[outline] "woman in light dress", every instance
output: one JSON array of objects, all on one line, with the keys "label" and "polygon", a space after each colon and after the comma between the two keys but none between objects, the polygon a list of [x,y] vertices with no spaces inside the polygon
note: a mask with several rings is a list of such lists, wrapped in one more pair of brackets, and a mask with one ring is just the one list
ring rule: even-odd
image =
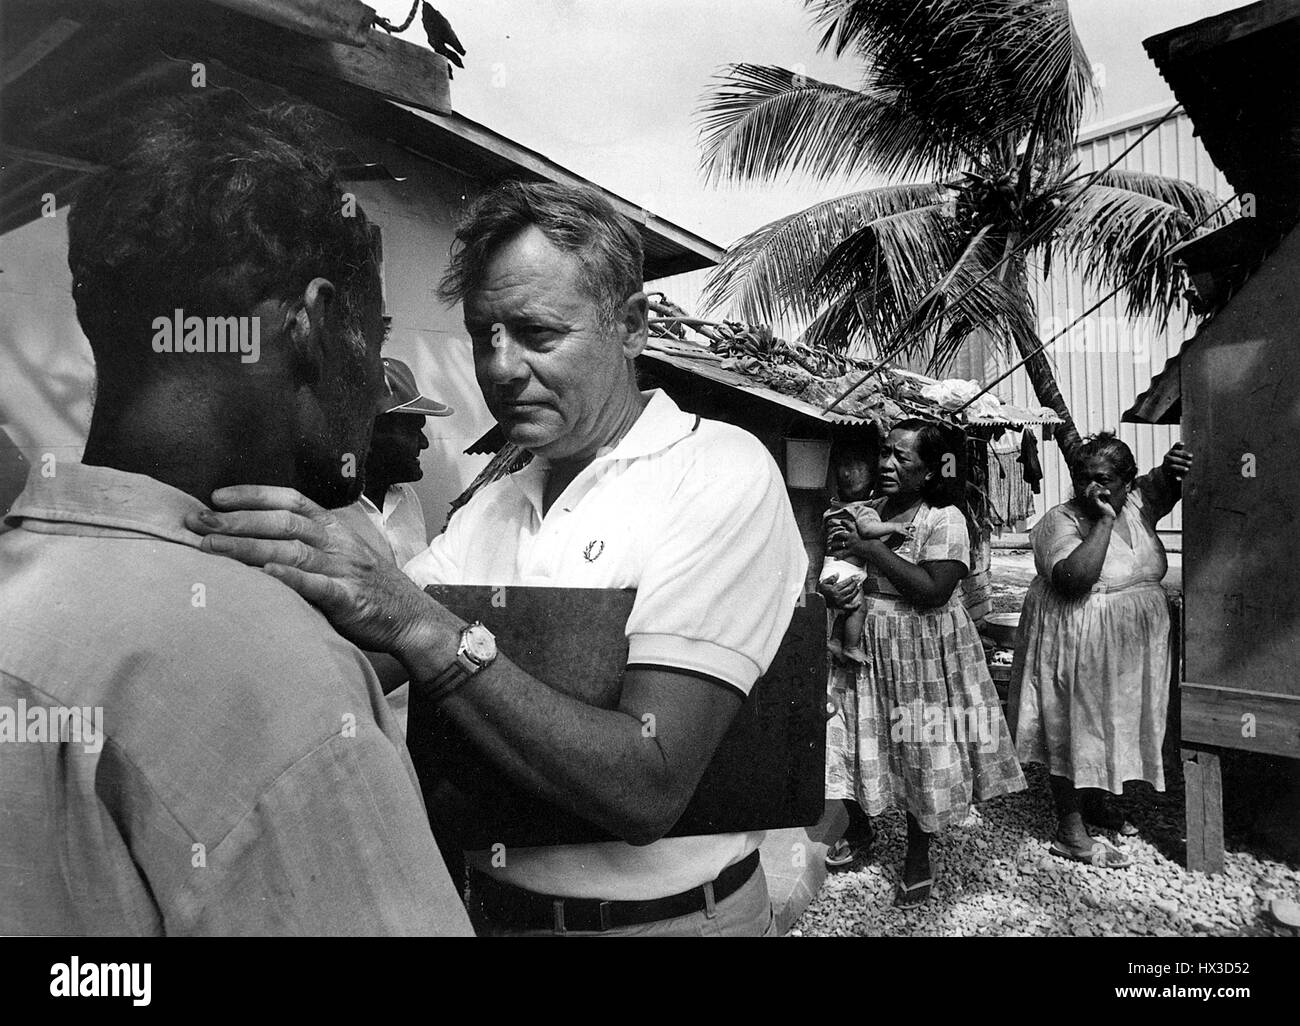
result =
[{"label": "woman in light dress", "polygon": [[1109,801],[1107,793],[1122,794],[1125,780],[1143,780],[1164,791],[1162,749],[1170,680],[1170,618],[1162,581],[1167,569],[1166,555],[1154,526],[1179,500],[1182,478],[1191,467],[1191,454],[1178,444],[1168,452],[1161,467],[1140,478],[1130,448],[1113,435],[1104,433],[1084,442],[1077,455],[1073,475],[1075,498],[1050,510],[1031,533],[1037,575],[1023,604],[1010,691],[1011,708],[1018,707],[1016,740],[1019,760],[1047,766],[1059,824],[1050,851],[1060,857],[1108,868],[1122,868],[1132,863],[1128,855],[1104,838],[1091,836],[1085,824],[1127,835],[1138,832]]}]

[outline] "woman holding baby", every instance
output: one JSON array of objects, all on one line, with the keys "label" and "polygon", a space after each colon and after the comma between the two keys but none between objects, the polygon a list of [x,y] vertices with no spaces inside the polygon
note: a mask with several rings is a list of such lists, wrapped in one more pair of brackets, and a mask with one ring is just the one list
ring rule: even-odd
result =
[{"label": "woman holding baby", "polygon": [[907,813],[908,845],[895,905],[908,909],[926,901],[935,882],[928,852],[933,835],[966,818],[972,803],[1026,787],[987,667],[981,642],[957,589],[970,567],[970,539],[965,515],[945,498],[945,482],[955,480],[956,453],[937,424],[908,419],[895,426],[882,444],[867,530],[858,530],[858,516],[832,518],[828,531],[828,556],[862,565],[862,576],[832,573],[821,585],[833,606],[842,609],[862,603],[861,647],[837,666],[832,682],[838,708],[828,727],[827,798],[851,800],[865,816],[851,814],[849,834],[827,854],[830,866],[850,862],[870,845],[869,820],[897,802]]}]

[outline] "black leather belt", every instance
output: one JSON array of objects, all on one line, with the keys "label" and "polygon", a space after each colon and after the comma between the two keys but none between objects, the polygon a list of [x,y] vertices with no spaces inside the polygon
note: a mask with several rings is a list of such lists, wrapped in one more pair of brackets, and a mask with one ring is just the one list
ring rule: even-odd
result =
[{"label": "black leather belt", "polygon": [[559,933],[574,931],[599,931],[666,920],[704,910],[712,912],[714,905],[732,895],[748,882],[759,865],[759,852],[755,850],[742,860],[724,869],[714,881],[675,895],[642,901],[605,901],[597,899],[565,898],[535,893],[498,881],[478,870],[470,869],[470,890],[485,917],[495,926],[518,930],[547,929]]}]

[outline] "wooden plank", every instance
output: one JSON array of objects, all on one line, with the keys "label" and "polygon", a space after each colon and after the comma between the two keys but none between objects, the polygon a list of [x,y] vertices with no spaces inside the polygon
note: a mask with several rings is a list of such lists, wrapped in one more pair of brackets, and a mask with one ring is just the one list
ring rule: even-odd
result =
[{"label": "wooden plank", "polygon": [[358,0],[209,0],[209,1],[303,34],[355,46],[367,46],[370,27],[373,23],[375,11]]},{"label": "wooden plank", "polygon": [[156,39],[170,55],[194,61],[217,60],[263,81],[285,85],[301,95],[303,91],[296,72],[340,83],[434,114],[451,114],[448,61],[428,49],[374,30],[366,37],[366,45],[360,47],[307,36],[228,11],[218,10],[215,17],[201,5],[187,6],[184,21],[149,16],[150,6],[128,7],[122,12],[145,38]]},{"label": "wooden plank", "polygon": [[67,18],[58,18],[21,49],[10,59],[5,60],[3,68],[0,72],[0,87],[8,86],[17,80],[54,50],[65,42],[81,28],[81,23]]},{"label": "wooden plank", "polygon": [[1184,683],[1181,687],[1181,736],[1183,741],[1201,745],[1244,750],[1292,758],[1300,758],[1300,697],[1193,683]]},{"label": "wooden plank", "polygon": [[1217,749],[1189,747],[1182,750],[1186,808],[1186,865],[1188,870],[1211,874],[1224,872],[1224,854],[1221,769]]}]

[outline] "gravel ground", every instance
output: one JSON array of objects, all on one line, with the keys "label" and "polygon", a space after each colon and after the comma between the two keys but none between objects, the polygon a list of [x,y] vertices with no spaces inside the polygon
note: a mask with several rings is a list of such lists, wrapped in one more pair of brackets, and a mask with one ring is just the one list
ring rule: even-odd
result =
[{"label": "gravel ground", "polygon": [[891,907],[906,844],[902,813],[892,812],[876,819],[877,835],[872,854],[861,866],[832,875],[792,929],[790,936],[1092,936],[1295,935],[1297,931],[1274,924],[1265,911],[1272,897],[1300,899],[1300,865],[1263,858],[1247,850],[1227,852],[1225,874],[1190,873],[1167,850],[1181,832],[1181,790],[1160,795],[1142,785],[1116,802],[1144,833],[1136,838],[1110,838],[1133,856],[1134,865],[1124,870],[1103,870],[1054,857],[1046,850],[1055,827],[1045,771],[1035,765],[1027,768],[1028,790],[982,804],[970,820],[931,843],[937,883],[928,904],[905,913]]},{"label": "gravel ground", "polygon": [[[1300,932],[1275,924],[1266,910],[1273,897],[1300,900],[1300,864],[1234,833],[1229,821],[1224,873],[1211,876],[1184,870],[1184,811],[1181,772],[1176,743],[1169,743],[1165,753],[1167,792],[1158,793],[1146,783],[1131,783],[1116,804],[1142,833],[1134,838],[1109,838],[1131,854],[1135,864],[1124,870],[1099,869],[1051,856],[1047,850],[1056,825],[1044,768],[1026,766],[1027,791],[981,804],[969,820],[932,842],[931,854],[937,882],[928,904],[905,913],[891,907],[906,844],[905,821],[899,811],[875,819],[877,834],[872,854],[862,864],[832,875],[793,927],[790,936],[966,936],[1090,936],[1295,935]],[[995,610],[1017,611],[1035,571],[1029,553],[995,550],[992,580]]]}]

